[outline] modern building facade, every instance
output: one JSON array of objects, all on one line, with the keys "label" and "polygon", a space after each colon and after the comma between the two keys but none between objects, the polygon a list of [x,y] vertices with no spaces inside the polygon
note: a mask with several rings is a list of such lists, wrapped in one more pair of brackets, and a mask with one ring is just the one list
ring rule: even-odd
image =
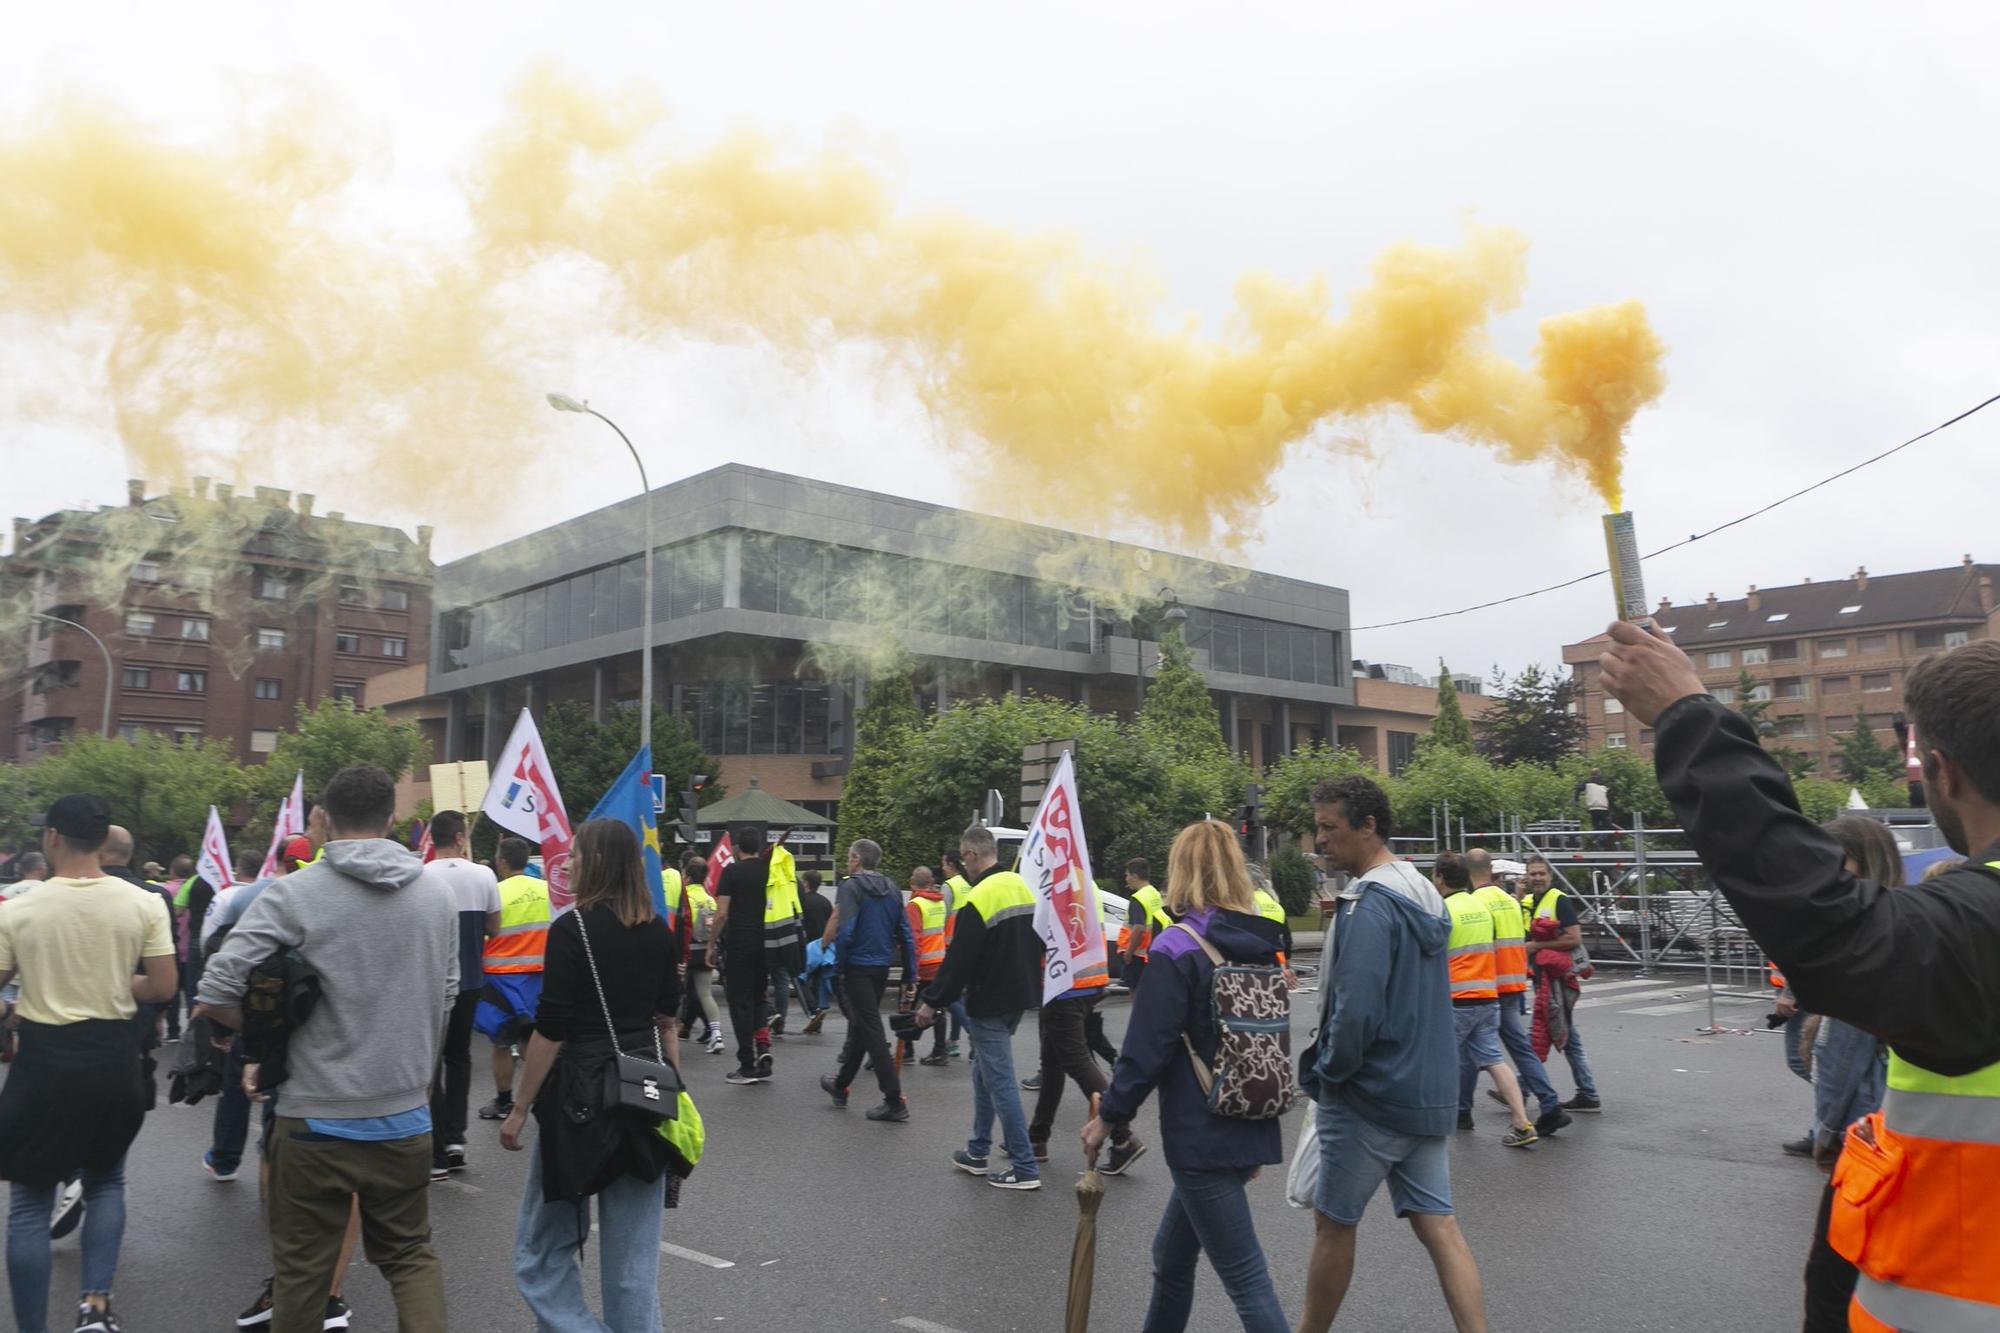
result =
[{"label": "modern building facade", "polygon": [[144,732],[228,739],[242,762],[259,761],[293,722],[297,706],[331,696],[360,701],[369,679],[429,656],[431,531],[420,527],[414,539],[399,529],[350,521],[340,512],[314,515],[314,496],[260,486],[248,496],[198,477],[185,491],[147,498],[143,481],[128,482],[128,505],[15,520],[12,552],[0,565],[0,599],[21,641],[9,646],[0,692],[6,758],[30,762],[74,734],[101,729],[131,739]]},{"label": "modern building facade", "polygon": [[[1855,732],[1857,713],[1883,743],[1894,744],[1905,676],[1914,663],[1938,651],[1996,634],[1994,577],[2000,566],[1977,564],[1968,554],[1958,566],[1882,576],[1860,569],[1847,579],[1762,589],[1752,585],[1742,599],[1675,606],[1663,599],[1654,618],[1692,658],[1710,691],[1735,706],[1743,672],[1750,673],[1755,698],[1770,703],[1762,718],[1771,724],[1774,742],[1816,758],[1820,775],[1838,776],[1834,760],[1840,738]],[[1652,749],[1652,731],[1641,727],[1603,689],[1597,660],[1605,640],[1601,634],[1563,648],[1563,660],[1577,671],[1579,706],[1588,724],[1590,748]]]},{"label": "modern building facade", "polygon": [[[1211,689],[1225,736],[1255,763],[1336,734],[1338,710],[1354,705],[1345,590],[733,464],[655,490],[654,698],[693,729],[735,792],[757,776],[764,790],[826,813],[836,801],[873,665],[897,648],[915,662],[925,706],[940,710],[966,699],[1027,690],[1129,714],[1157,666],[1159,626],[1178,620]],[[436,626],[422,711],[436,718],[439,759],[493,758],[519,709],[575,698],[599,712],[638,700],[645,502],[636,497],[439,568]]]}]

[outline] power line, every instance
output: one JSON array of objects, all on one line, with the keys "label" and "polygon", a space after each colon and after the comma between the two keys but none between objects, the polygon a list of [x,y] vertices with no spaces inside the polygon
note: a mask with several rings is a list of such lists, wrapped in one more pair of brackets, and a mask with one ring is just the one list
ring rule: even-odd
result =
[{"label": "power line", "polygon": [[[1650,560],[1756,518],[1883,460],[1976,414],[2000,400],[1997,394],[1913,437],[1753,510],[1646,554],[1643,559]],[[1452,618],[1540,596],[1609,575],[1610,570],[1606,568],[1579,575],[1557,583],[1453,610],[1350,628],[1351,634]]]}]

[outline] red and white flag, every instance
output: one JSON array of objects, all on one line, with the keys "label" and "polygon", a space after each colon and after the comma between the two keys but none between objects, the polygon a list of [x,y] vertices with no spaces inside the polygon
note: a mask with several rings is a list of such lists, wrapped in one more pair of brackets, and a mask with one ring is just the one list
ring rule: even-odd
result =
[{"label": "red and white flag", "polygon": [[1924,779],[1923,767],[1917,746],[1915,728],[1913,724],[1906,728],[1906,782],[1913,785],[1923,784]]},{"label": "red and white flag", "polygon": [[530,712],[524,707],[495,768],[481,810],[499,825],[540,846],[552,914],[560,914],[571,906],[574,899],[569,889],[568,868],[573,832],[552,769]]},{"label": "red and white flag", "polygon": [[286,842],[292,837],[304,834],[306,823],[303,792],[303,770],[296,772],[293,789],[282,802],[275,818],[271,842],[259,874],[261,878],[270,878],[278,874],[280,869],[280,854]]},{"label": "red and white flag", "polygon": [[197,860],[197,874],[218,892],[234,886],[231,860],[226,842],[225,832],[216,806],[211,805]]},{"label": "red and white flag", "polygon": [[1105,986],[1108,981],[1105,938],[1077,798],[1073,756],[1065,751],[1031,822],[1018,867],[1035,899],[1035,925],[1045,944],[1043,998],[1045,1004],[1073,989]]},{"label": "red and white flag", "polygon": [[711,851],[707,859],[707,873],[705,886],[712,897],[717,890],[722,872],[736,859],[729,835],[724,833]]},{"label": "red and white flag", "polygon": [[429,821],[420,821],[420,835],[416,853],[424,863],[429,863],[435,859],[435,849]]}]

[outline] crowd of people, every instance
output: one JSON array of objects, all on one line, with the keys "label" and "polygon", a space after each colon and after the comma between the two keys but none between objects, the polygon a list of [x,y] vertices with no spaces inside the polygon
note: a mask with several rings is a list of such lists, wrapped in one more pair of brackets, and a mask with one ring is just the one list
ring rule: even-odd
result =
[{"label": "crowd of people", "polygon": [[[949,1163],[1006,1192],[1039,1189],[1068,1084],[1087,1099],[1081,1147],[1115,1176],[1149,1152],[1133,1123],[1154,1096],[1169,1194],[1153,1241],[1148,1333],[1186,1329],[1204,1255],[1246,1330],[1327,1330],[1351,1286],[1361,1218],[1383,1186],[1431,1259],[1456,1328],[1486,1327],[1480,1270],[1454,1218],[1449,1141],[1469,1126],[1482,1072],[1509,1118],[1501,1144],[1524,1150],[1603,1106],[1578,1034],[1574,996],[1588,970],[1577,903],[1535,857],[1510,893],[1486,853],[1441,854],[1427,872],[1392,852],[1393,816],[1380,786],[1353,775],[1311,792],[1318,854],[1346,878],[1323,944],[1317,1029],[1294,1069],[1253,1043],[1290,1030],[1289,997],[1244,1022],[1243,1002],[1293,987],[1285,912],[1254,879],[1232,828],[1203,820],[1175,837],[1162,889],[1143,860],[1124,866],[1129,915],[1105,923],[1110,965],[1047,997],[1035,893],[983,825],[898,887],[872,840],[853,841],[832,897],[757,825],[732,828],[733,859],[716,876],[698,855],[651,878],[639,836],[624,822],[591,819],[575,831],[568,910],[554,911],[531,844],[505,836],[487,865],[474,861],[463,813],[435,815],[428,862],[390,836],[395,784],[365,764],[334,774],[266,876],[253,855],[219,893],[185,863],[132,870],[133,839],[89,792],[55,800],[0,912],[0,1037],[10,1068],[0,1096],[0,1176],[11,1183],[7,1263],[15,1323],[25,1333],[48,1329],[52,1238],[81,1223],[78,1333],[118,1333],[112,1295],[124,1219],[123,1161],[157,1095],[160,1043],[175,1045],[169,1096],[216,1099],[204,1171],[224,1182],[241,1170],[253,1107],[261,1109],[259,1178],[272,1275],[237,1324],[293,1333],[350,1326],[340,1280],[357,1245],[388,1282],[403,1329],[446,1326],[444,1273],[431,1238],[428,1186],[465,1169],[476,1033],[488,1042],[500,1147],[531,1153],[512,1262],[521,1299],[542,1328],[658,1329],[661,1229],[700,1150],[698,1132],[653,1108],[682,1098],[681,1045],[736,1056],[725,1085],[770,1083],[795,993],[809,1034],[838,1008],[846,1040],[819,1088],[839,1107],[872,1074],[871,1122],[908,1122],[902,1067],[969,1056],[973,1116]],[[1621,624],[1605,657],[1607,686],[1657,732],[1661,780],[1711,873],[1817,1024],[1786,1050],[1815,1067],[1811,1155],[1830,1171],[1806,1280],[1807,1329],[1977,1327],[2000,1303],[1979,1250],[2000,1144],[2000,644],[1976,643],[1924,664],[1908,682],[1934,813],[1964,861],[1909,889],[1881,824],[1849,816],[1821,829],[1800,817],[1783,772],[1661,637]],[[1300,1158],[1317,1227],[1298,1322],[1290,1323],[1252,1221],[1251,1182],[1284,1157],[1283,1120],[1294,1074],[1311,1107]],[[1121,1045],[1110,1046],[1100,1012],[1115,972],[1134,1000]],[[1035,1010],[1039,1068],[1018,1079],[1014,1038]],[[598,1234],[601,1314],[585,1299],[581,1252]],[[1559,1048],[1576,1085],[1565,1102],[1548,1074]]]}]

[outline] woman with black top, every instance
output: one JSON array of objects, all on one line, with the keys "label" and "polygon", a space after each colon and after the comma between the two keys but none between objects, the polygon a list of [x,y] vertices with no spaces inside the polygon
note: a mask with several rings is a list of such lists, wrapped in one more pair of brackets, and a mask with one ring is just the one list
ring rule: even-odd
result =
[{"label": "woman with black top", "polygon": [[[539,1135],[517,1225],[515,1268],[518,1287],[542,1330],[609,1329],[616,1333],[655,1333],[659,1329],[658,1262],[667,1151],[650,1116],[605,1103],[604,1080],[615,1055],[609,1028],[616,1028],[616,1051],[677,1065],[678,940],[656,910],[645,879],[638,838],[626,824],[593,819],[577,830],[570,866],[575,904],[549,927],[542,995],[515,1105],[501,1129],[502,1146],[518,1152],[528,1106],[534,1107]],[[600,1324],[584,1302],[580,1256],[590,1229],[589,1196],[597,1195],[604,1316]]]}]

